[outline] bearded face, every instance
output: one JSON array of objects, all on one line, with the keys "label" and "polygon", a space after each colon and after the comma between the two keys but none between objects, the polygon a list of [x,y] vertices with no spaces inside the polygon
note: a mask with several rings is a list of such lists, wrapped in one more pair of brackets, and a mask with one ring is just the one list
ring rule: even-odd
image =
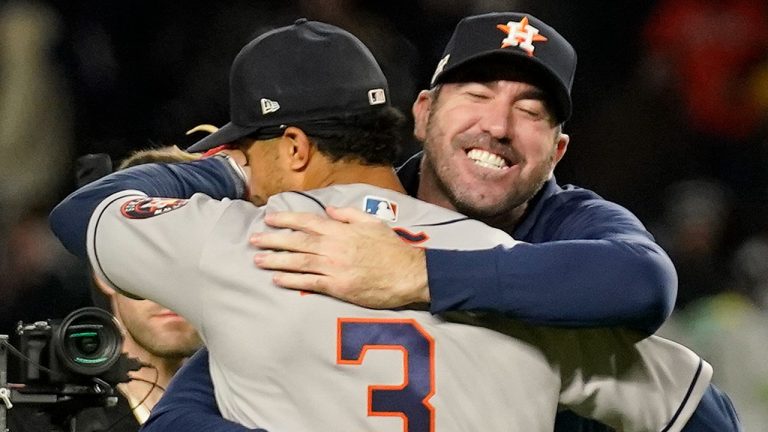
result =
[{"label": "bearded face", "polygon": [[[444,84],[439,92],[434,92],[425,100],[420,99],[414,107],[417,122],[422,121],[415,130],[421,131],[425,154],[422,169],[422,185],[427,185],[440,203],[474,218],[491,221],[513,214],[530,200],[550,176],[566,149],[568,139],[553,122],[540,90],[530,84],[504,81],[489,83],[460,83]],[[426,113],[417,114],[419,102],[425,104]]]},{"label": "bearded face", "polygon": [[116,301],[118,315],[128,333],[134,340],[151,354],[163,358],[184,358],[190,356],[202,346],[201,339],[193,327],[183,318],[169,310],[149,300],[135,300],[119,295]]}]

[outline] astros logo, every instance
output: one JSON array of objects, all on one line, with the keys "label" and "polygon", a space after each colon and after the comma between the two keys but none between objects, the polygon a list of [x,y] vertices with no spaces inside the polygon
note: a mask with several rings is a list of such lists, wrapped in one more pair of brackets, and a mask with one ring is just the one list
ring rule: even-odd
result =
[{"label": "astros logo", "polygon": [[171,198],[154,198],[148,197],[146,198],[138,198],[125,202],[120,209],[123,216],[130,219],[145,219],[166,213],[184,206],[188,200]]},{"label": "astros logo", "polygon": [[533,56],[534,48],[533,42],[541,42],[549,40],[540,34],[538,29],[528,24],[528,18],[524,16],[520,22],[514,22],[510,21],[506,25],[500,24],[495,27],[506,33],[507,37],[502,40],[501,48],[506,48],[511,46],[515,46],[520,48],[527,52],[529,56]]}]

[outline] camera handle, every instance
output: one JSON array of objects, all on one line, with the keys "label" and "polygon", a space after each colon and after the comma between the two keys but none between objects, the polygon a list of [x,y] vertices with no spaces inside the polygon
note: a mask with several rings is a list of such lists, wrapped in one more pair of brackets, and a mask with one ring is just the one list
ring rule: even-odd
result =
[{"label": "camera handle", "polygon": [[[0,334],[0,432],[10,432],[7,428],[7,411],[13,408],[13,404],[11,401],[12,391],[8,388],[7,375],[8,345],[8,335],[4,335]],[[75,431],[75,421],[73,417],[70,422],[71,431]],[[37,400],[39,402],[50,402],[50,400],[43,400],[44,396],[40,395],[43,397]]]},{"label": "camera handle", "polygon": [[[11,401],[12,392],[8,386],[7,377],[8,343],[8,335],[4,335],[0,334],[0,432],[10,432],[7,428],[7,411],[13,408],[13,404]],[[40,402],[50,402],[50,398],[46,399],[42,394],[41,397],[36,400]],[[73,418],[70,423],[71,431],[75,431],[75,424]]]}]

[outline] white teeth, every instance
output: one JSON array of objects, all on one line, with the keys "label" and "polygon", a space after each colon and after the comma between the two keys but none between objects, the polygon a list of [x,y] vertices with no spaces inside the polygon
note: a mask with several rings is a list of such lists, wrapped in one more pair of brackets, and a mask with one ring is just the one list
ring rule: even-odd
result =
[{"label": "white teeth", "polygon": [[478,165],[489,168],[500,169],[504,169],[508,167],[506,161],[499,156],[481,149],[472,149],[466,155]]}]

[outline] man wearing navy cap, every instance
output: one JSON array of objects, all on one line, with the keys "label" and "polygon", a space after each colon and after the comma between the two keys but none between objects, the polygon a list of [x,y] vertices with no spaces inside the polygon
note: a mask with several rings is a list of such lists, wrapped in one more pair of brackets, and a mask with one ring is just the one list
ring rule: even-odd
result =
[{"label": "man wearing navy cap", "polygon": [[335,27],[302,19],[296,21],[289,32],[285,27],[265,33],[245,46],[234,60],[230,72],[230,122],[215,132],[189,147],[188,152],[203,152],[220,145],[233,143],[247,135],[261,138],[279,136],[287,125],[303,125],[314,131],[334,129],[340,117],[389,109],[389,92],[386,80],[371,53],[355,38]]}]

